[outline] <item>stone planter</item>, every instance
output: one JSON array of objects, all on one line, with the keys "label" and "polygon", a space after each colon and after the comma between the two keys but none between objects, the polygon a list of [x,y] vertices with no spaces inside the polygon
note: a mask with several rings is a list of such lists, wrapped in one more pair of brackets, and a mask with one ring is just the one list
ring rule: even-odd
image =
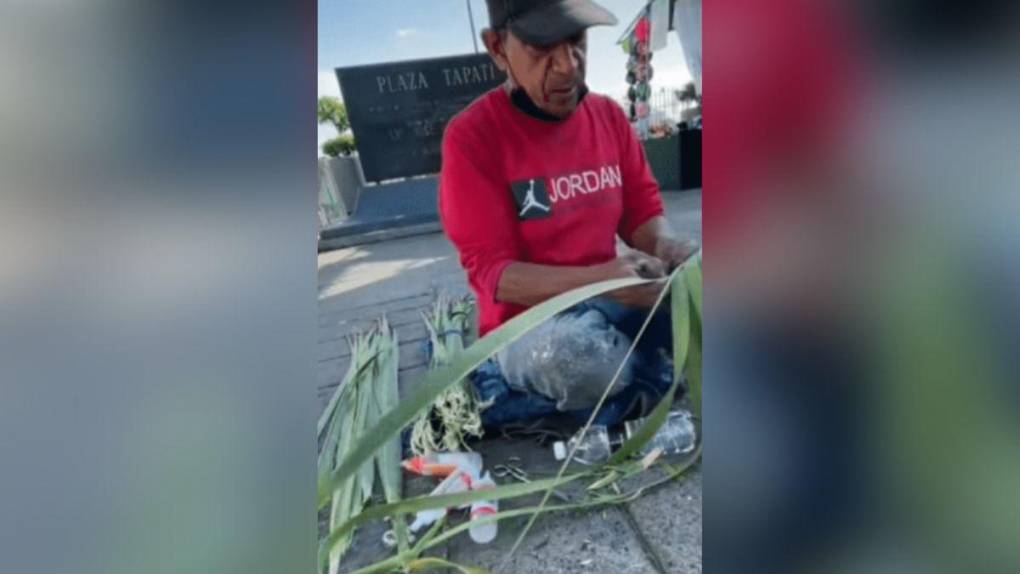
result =
[{"label": "stone planter", "polygon": [[352,214],[356,209],[361,190],[365,185],[363,173],[357,155],[349,156],[319,158],[318,165],[320,191],[319,196],[320,213],[324,214],[325,218],[329,224],[344,220]]}]

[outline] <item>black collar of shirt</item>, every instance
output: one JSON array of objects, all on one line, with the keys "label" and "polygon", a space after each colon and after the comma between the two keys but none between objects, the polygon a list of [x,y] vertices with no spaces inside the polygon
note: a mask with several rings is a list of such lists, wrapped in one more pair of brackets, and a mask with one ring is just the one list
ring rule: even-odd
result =
[{"label": "black collar of shirt", "polygon": [[[513,105],[526,114],[539,120],[550,122],[561,122],[567,118],[559,118],[548,113],[539,108],[527,94],[524,89],[516,88],[511,91],[510,98]],[[589,92],[587,85],[583,84],[579,87],[578,100],[578,107]]]}]

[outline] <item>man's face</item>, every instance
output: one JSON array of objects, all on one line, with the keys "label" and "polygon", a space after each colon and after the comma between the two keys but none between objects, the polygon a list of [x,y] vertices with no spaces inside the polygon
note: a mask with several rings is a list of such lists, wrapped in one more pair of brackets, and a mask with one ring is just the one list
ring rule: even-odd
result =
[{"label": "man's face", "polygon": [[486,38],[486,44],[497,65],[516,81],[516,85],[524,90],[535,104],[545,112],[559,118],[564,118],[570,115],[578,106],[580,90],[585,78],[586,50],[586,31],[558,43],[546,46],[541,46],[525,43],[508,30],[494,35],[498,42]]}]

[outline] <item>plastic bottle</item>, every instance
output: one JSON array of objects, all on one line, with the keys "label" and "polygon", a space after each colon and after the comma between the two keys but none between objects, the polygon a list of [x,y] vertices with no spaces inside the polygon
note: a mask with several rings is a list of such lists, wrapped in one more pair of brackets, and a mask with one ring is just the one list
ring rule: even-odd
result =
[{"label": "plastic bottle", "polygon": [[[647,419],[638,419],[625,423],[623,432],[610,432],[605,426],[593,425],[579,444],[577,434],[566,442],[560,441],[553,444],[555,460],[564,460],[573,447],[578,444],[573,460],[585,464],[592,465],[605,460],[629,438],[641,428]],[[690,413],[682,409],[669,412],[667,419],[653,437],[642,450],[642,454],[646,454],[657,448],[661,448],[664,454],[682,454],[692,451],[695,445],[695,430]]]},{"label": "plastic bottle", "polygon": [[[478,525],[476,524],[469,527],[469,535],[474,542],[481,544],[486,544],[494,540],[497,534],[497,523],[494,522],[486,524]],[[490,516],[498,513],[498,501],[483,501],[475,501],[471,506],[470,519],[472,521],[486,516]],[[497,486],[487,471],[481,478],[476,481],[473,490],[488,490],[493,489]]]},{"label": "plastic bottle", "polygon": [[452,452],[450,453],[437,453],[419,456],[403,461],[402,466],[407,470],[423,476],[432,476],[445,477],[450,476],[457,468],[472,472],[476,477],[481,471],[483,464],[481,454],[474,452]]},{"label": "plastic bottle", "polygon": [[[691,414],[683,410],[670,411],[666,420],[653,437],[642,450],[642,454],[646,454],[660,447],[664,454],[685,454],[694,450],[696,431]],[[628,439],[639,430],[644,423],[646,419],[640,419],[633,421],[625,422],[625,432]]]},{"label": "plastic bottle", "polygon": [[564,460],[572,449],[577,445],[573,460],[583,464],[592,465],[609,458],[612,452],[620,444],[615,444],[607,428],[602,425],[592,425],[583,440],[579,443],[577,434],[565,442],[559,440],[553,444],[554,456],[557,460]]}]

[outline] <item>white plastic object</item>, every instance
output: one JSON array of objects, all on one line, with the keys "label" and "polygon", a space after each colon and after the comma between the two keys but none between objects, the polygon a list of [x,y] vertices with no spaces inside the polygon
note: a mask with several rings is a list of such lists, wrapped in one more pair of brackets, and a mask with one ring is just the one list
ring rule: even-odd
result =
[{"label": "white plastic object", "polygon": [[[494,540],[498,532],[497,522],[482,524],[474,524],[469,527],[469,536],[475,542],[481,544],[486,544]],[[471,506],[470,520],[473,522],[477,519],[498,513],[498,501],[475,501]],[[493,489],[497,486],[487,471],[481,478],[477,480],[473,490],[489,490]]]},{"label": "white plastic object", "polygon": [[462,469],[471,472],[475,476],[481,473],[483,463],[481,455],[476,452],[450,452],[448,453],[436,453],[414,457],[403,462],[402,466],[407,470],[423,476],[437,476],[448,477],[457,469]]},{"label": "white plastic object", "polygon": [[422,528],[431,525],[441,518],[446,515],[447,511],[444,507],[437,509],[430,509],[421,511],[417,513],[415,519],[409,527],[410,532],[416,532]]},{"label": "white plastic object", "polygon": [[[454,494],[470,490],[474,484],[474,480],[470,472],[464,471],[458,468],[441,482],[429,495],[434,496],[450,494]],[[413,532],[417,532],[420,528],[430,525],[444,516],[447,512],[446,508],[431,509],[424,510],[417,513],[415,519],[409,528]]]},{"label": "white plastic object", "polygon": [[561,441],[556,441],[553,445],[554,456],[555,460],[560,461],[564,460],[567,455],[567,451],[565,443]]}]

